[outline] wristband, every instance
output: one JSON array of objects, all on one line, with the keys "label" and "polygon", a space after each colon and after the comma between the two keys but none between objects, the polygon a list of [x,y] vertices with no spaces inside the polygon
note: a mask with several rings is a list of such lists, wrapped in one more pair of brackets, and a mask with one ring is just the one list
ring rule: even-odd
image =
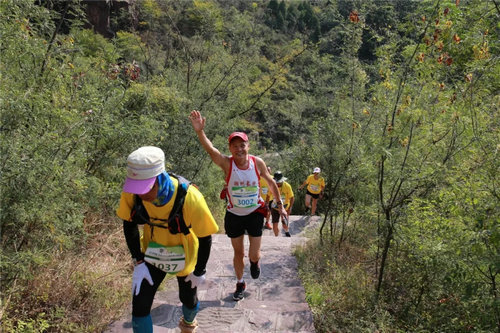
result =
[{"label": "wristband", "polygon": [[133,259],[134,266],[136,266],[140,264],[146,262],[142,259],[136,260],[138,259],[134,258]]}]

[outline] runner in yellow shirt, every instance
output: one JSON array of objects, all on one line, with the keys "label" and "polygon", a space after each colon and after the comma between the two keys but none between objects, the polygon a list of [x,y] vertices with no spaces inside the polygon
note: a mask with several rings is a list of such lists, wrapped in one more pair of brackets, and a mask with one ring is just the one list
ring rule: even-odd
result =
[{"label": "runner in yellow shirt", "polygon": [[[320,176],[321,169],[318,167],[314,167],[313,174],[309,175],[302,185],[298,189],[300,190],[307,185],[307,190],[305,198],[306,213],[311,207],[311,215],[315,215],[317,204],[318,199],[322,198],[325,186],[324,178]],[[311,198],[312,200],[312,208],[311,205]]]},{"label": "runner in yellow shirt", "polygon": [[[274,175],[274,179],[279,189],[280,193],[281,200],[287,213],[286,219],[281,218],[282,225],[285,232],[286,237],[290,237],[288,220],[291,212],[292,207],[294,203],[294,194],[291,186],[286,180],[281,171],[277,171]],[[279,224],[280,215],[277,209],[278,208],[272,194],[270,192],[268,195],[268,200],[272,218],[274,235],[278,237],[279,231],[278,223]]]},{"label": "runner in yellow shirt", "polygon": [[[267,196],[269,192],[270,194],[269,187],[267,181],[263,178],[261,176],[260,181],[260,194],[263,199],[266,200],[266,205],[268,205]],[[265,229],[271,230],[272,228],[270,222],[270,210],[267,210],[267,214],[265,218]],[[269,172],[270,174],[271,172],[271,167],[268,166],[267,168]]]},{"label": "runner in yellow shirt", "polygon": [[[218,227],[202,195],[195,186],[191,186],[181,177],[168,174],[165,170],[163,151],[158,147],[146,146],[138,149],[130,154],[127,159],[127,175],[117,212],[118,217],[122,219],[125,239],[135,265],[132,278],[132,324],[134,332],[152,332],[153,325],[150,311],[156,291],[167,274],[176,274],[183,316],[180,318],[179,325],[181,332],[194,332],[198,326],[195,318],[199,308],[197,289],[205,280],[206,265],[209,258],[212,240],[211,235],[218,231]],[[137,224],[144,224],[142,242]],[[175,206],[176,210],[172,213]]]}]

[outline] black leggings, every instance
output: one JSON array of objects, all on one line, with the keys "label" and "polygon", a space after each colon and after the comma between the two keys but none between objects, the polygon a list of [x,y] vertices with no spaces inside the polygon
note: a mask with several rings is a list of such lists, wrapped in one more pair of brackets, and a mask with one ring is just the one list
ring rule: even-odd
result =
[{"label": "black leggings", "polygon": [[[154,283],[152,287],[146,279],[143,280],[140,289],[140,293],[136,296],[134,293],[132,303],[132,315],[138,317],[146,316],[150,313],[156,291],[166,275],[166,273],[152,265],[148,263],[146,263]],[[198,302],[197,293],[197,288],[191,288],[191,282],[185,282],[185,277],[177,277],[179,292],[179,298],[182,304],[191,309],[195,308]]]}]

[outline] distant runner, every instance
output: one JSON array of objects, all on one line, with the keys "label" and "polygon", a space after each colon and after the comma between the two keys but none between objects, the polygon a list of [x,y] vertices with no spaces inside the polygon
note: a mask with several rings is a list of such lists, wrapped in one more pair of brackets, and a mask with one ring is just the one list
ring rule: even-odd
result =
[{"label": "distant runner", "polygon": [[[245,249],[244,248],[244,233],[248,233],[250,246],[248,252],[251,276],[254,280],[260,276],[260,267],[259,262],[261,255],[260,251],[263,225],[267,210],[264,200],[260,195],[260,188],[259,181],[261,177],[267,181],[270,192],[279,197],[279,190],[268,171],[265,162],[260,158],[249,154],[249,144],[247,135],[242,132],[233,132],[228,138],[229,149],[231,156],[223,155],[206,136],[204,130],[206,120],[199,111],[194,110],[190,113],[189,118],[201,144],[210,156],[213,162],[224,171],[227,188],[228,201],[224,225],[226,233],[231,239],[231,243],[234,251],[233,264],[237,280],[236,289],[232,298],[237,301],[244,299],[246,284],[243,278]],[[286,217],[286,212],[280,199],[277,203],[281,215]]]},{"label": "distant runner", "polygon": [[[307,185],[307,190],[305,198],[306,214],[310,208],[311,210],[311,215],[315,215],[318,199],[322,198],[325,186],[324,178],[320,176],[321,169],[318,167],[314,167],[313,174],[309,175],[302,185],[298,189],[300,190]],[[311,205],[311,198],[312,200],[312,208]]]},{"label": "distant runner", "polygon": [[[288,222],[292,207],[294,203],[294,194],[291,186],[286,180],[281,171],[277,171],[274,175],[274,179],[280,191],[280,199],[277,201],[282,201],[286,210],[287,214],[286,219],[282,217],[281,221],[286,237],[290,237],[289,228]],[[271,193],[268,197],[272,218],[273,230],[276,237],[279,233],[279,226],[280,215],[277,209],[276,201]]]}]

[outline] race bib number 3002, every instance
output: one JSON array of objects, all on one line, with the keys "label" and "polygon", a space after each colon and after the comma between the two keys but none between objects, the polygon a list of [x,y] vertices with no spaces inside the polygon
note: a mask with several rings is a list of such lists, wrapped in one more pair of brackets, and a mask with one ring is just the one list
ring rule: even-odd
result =
[{"label": "race bib number 3002", "polygon": [[243,208],[256,207],[258,204],[258,186],[249,186],[247,187],[232,187],[233,206]]},{"label": "race bib number 3002", "polygon": [[155,242],[150,242],[147,249],[145,253],[145,261],[153,265],[163,271],[172,274],[174,274],[184,269],[185,265],[185,256],[184,249],[182,245],[174,246],[164,246]]}]

